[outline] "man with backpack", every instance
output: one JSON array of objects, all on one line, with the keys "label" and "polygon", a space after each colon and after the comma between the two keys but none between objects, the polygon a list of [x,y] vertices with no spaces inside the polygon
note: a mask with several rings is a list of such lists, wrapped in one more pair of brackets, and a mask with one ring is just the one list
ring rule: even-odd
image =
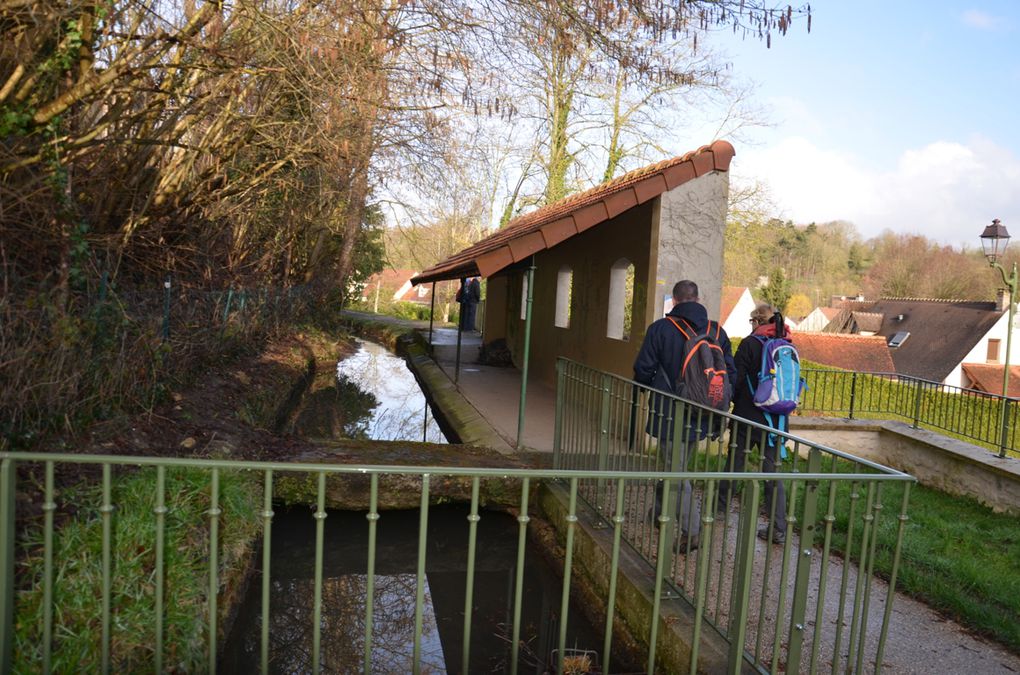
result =
[{"label": "man with backpack", "polygon": [[[736,371],[729,337],[717,322],[710,321],[705,307],[700,304],[698,285],[689,279],[676,282],[672,292],[674,305],[665,317],[657,320],[649,326],[634,365],[634,378],[637,382],[723,412],[728,411]],[[673,397],[652,392],[646,432],[658,439],[659,452],[667,470],[682,471],[686,469],[692,449],[711,432],[718,433],[720,418],[693,406],[674,405]],[[695,550],[700,544],[700,505],[693,499],[691,483],[685,479],[682,486],[677,517],[681,525],[680,549]],[[679,431],[680,445],[677,465],[672,468],[674,429],[674,417],[682,417],[676,422],[689,428]],[[657,487],[653,516],[657,527],[662,510],[662,484]]]},{"label": "man with backpack", "polygon": [[[790,332],[782,320],[782,315],[767,303],[759,303],[750,315],[752,331],[740,344],[735,355],[736,377],[734,381],[733,415],[778,430],[785,431],[788,414],[794,409],[803,384],[800,378],[799,359],[791,343]],[[763,472],[776,472],[784,449],[781,438],[763,429],[733,420],[726,468],[739,473],[744,470],[746,455],[756,449],[762,450]],[[787,528],[785,494],[782,481],[766,481],[763,507],[771,519],[770,524],[762,525],[757,532],[759,538],[780,544],[785,542]],[[727,508],[731,482],[721,481],[716,510],[724,512]],[[790,382],[780,381],[785,376]]]}]

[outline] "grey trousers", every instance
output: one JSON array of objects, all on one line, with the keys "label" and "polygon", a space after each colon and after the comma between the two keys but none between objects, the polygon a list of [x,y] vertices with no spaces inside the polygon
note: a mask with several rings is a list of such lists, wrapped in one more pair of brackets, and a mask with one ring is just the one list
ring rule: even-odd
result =
[{"label": "grey trousers", "polygon": [[[694,496],[690,480],[684,480],[681,485],[676,516],[681,525],[682,532],[690,536],[700,535],[701,521],[701,499]],[[697,441],[682,441],[679,455],[678,471],[686,470],[692,448],[697,446]],[[672,458],[672,440],[660,441],[659,450],[660,456],[663,460],[667,471],[673,470],[670,465]],[[661,514],[663,509],[662,502],[663,485],[661,481],[657,484],[655,497],[654,514],[656,518]],[[676,500],[676,495],[672,494],[672,499]]]}]

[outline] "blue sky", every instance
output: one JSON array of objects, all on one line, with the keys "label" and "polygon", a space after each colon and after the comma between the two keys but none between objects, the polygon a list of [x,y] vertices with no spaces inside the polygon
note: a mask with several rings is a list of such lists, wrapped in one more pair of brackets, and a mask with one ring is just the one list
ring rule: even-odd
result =
[{"label": "blue sky", "polygon": [[733,142],[738,152],[732,168],[734,180],[764,180],[783,216],[801,222],[847,219],[867,238],[885,231],[922,234],[946,244],[978,246],[978,234],[994,218],[1000,218],[1020,243],[1020,2],[924,2],[820,0],[812,4],[812,31],[808,35],[803,20],[786,36],[773,39],[771,50],[755,39],[742,40],[727,32],[713,35],[711,45],[731,57],[735,76],[757,83],[756,101],[767,108],[772,127],[747,131]]}]

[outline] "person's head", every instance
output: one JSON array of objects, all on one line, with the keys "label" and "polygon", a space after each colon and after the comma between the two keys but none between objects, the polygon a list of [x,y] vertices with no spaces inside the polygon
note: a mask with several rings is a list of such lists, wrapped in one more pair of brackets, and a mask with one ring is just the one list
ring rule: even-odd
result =
[{"label": "person's head", "polygon": [[752,330],[769,323],[773,322],[776,313],[776,309],[768,303],[760,302],[756,306],[750,315],[750,321],[752,326]]},{"label": "person's head", "polygon": [[672,290],[672,296],[675,304],[687,302],[697,302],[699,299],[699,290],[697,284],[690,280],[681,280],[676,283]]}]

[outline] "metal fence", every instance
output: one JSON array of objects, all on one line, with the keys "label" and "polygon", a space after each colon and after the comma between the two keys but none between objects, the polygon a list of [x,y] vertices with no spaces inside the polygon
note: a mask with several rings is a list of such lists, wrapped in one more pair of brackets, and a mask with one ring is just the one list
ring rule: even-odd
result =
[{"label": "metal fence", "polygon": [[[699,630],[715,631],[729,644],[728,672],[737,672],[743,663],[772,672],[881,671],[888,630],[912,476],[783,433],[776,434],[770,447],[770,429],[692,404],[624,378],[559,359],[554,458],[555,468],[608,472],[600,477],[579,478],[578,495],[619,533],[619,537],[655,570],[656,598],[665,593],[680,594],[694,607],[696,617],[690,666],[693,673],[698,661]],[[872,573],[878,557],[889,565],[888,585],[875,580]],[[645,480],[648,471],[679,471],[664,481]],[[654,662],[655,640],[651,639],[649,663]],[[776,466],[769,466],[769,453],[775,451]],[[783,445],[787,459],[777,458]]]},{"label": "metal fence", "polygon": [[909,376],[878,372],[865,373],[844,371],[806,369],[802,372],[808,384],[799,411],[809,414],[837,414],[851,419],[858,418],[899,419],[907,421],[915,428],[929,428],[997,450],[1000,456],[1019,456],[1017,432],[1020,427],[1018,399],[954,386]]}]

